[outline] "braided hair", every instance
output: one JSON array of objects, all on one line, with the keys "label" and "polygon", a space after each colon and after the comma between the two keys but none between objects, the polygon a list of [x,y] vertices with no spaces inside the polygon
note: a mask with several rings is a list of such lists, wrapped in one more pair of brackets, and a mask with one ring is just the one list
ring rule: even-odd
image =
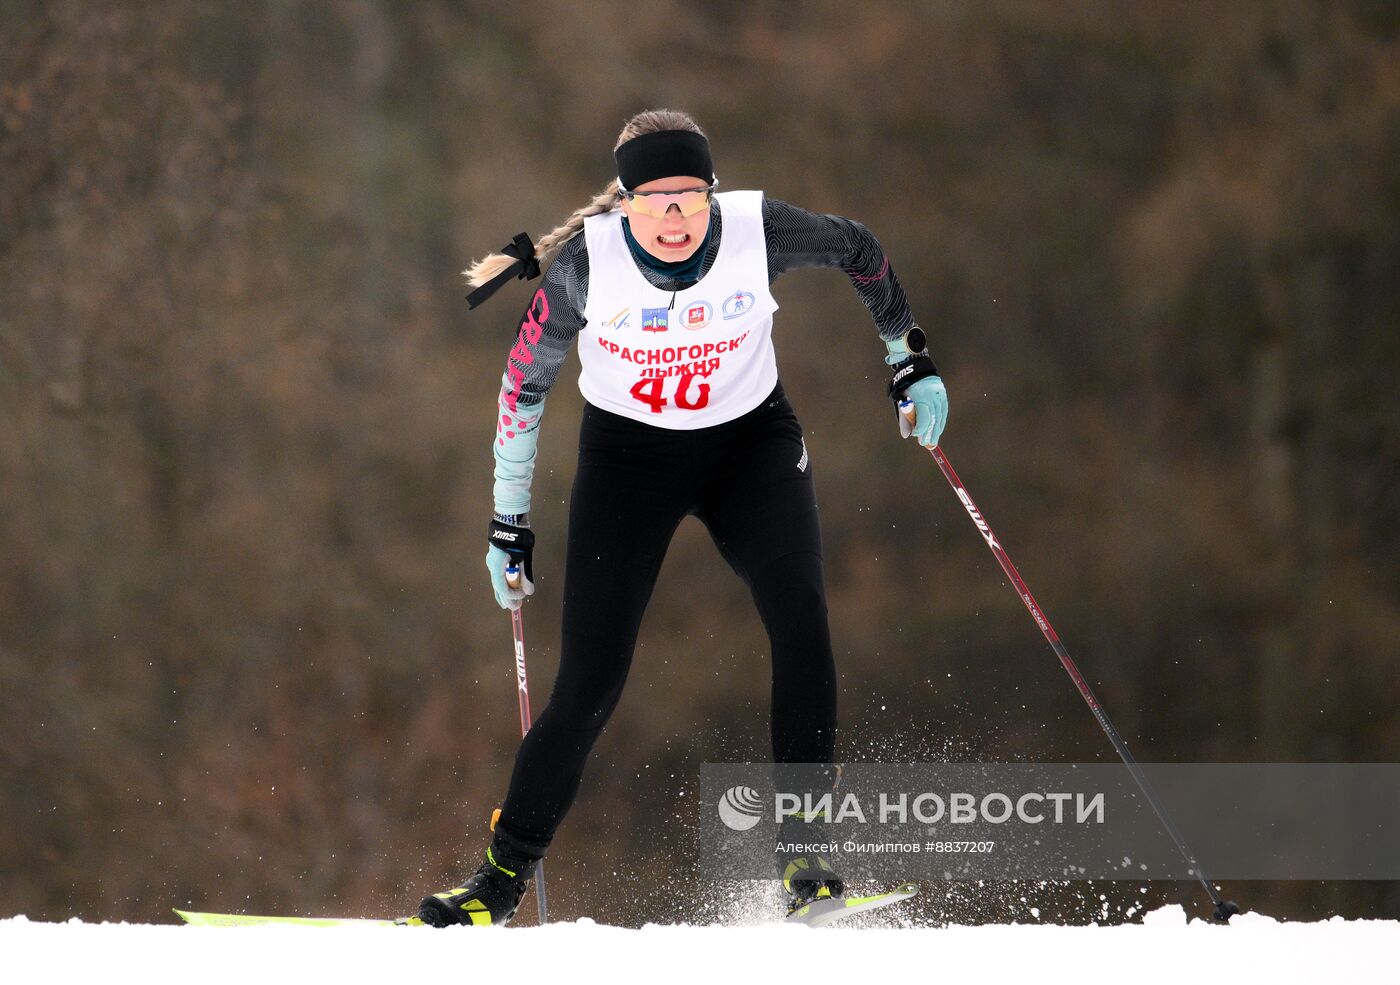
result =
[{"label": "braided hair", "polygon": [[[586,218],[618,208],[620,185],[615,177],[607,186],[586,205],[572,213],[563,223],[541,238],[536,246],[534,256],[543,265],[551,254],[582,230]],[[704,136],[704,132],[692,117],[680,110],[656,109],[638,113],[627,121],[618,136],[613,149],[636,137],[655,132],[671,130],[687,130]],[[480,287],[519,260],[501,253],[492,253],[473,263],[464,273],[470,286]]]}]

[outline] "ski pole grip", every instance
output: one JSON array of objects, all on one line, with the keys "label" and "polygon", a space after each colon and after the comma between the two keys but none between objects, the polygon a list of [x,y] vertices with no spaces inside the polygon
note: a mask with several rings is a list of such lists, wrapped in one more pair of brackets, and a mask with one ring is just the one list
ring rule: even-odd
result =
[{"label": "ski pole grip", "polygon": [[513,589],[519,589],[521,585],[521,572],[518,564],[512,562],[506,567],[505,574],[506,584]]},{"label": "ski pole grip", "polygon": [[905,397],[899,401],[899,411],[905,419],[912,427],[916,422],[916,413],[912,401]]}]

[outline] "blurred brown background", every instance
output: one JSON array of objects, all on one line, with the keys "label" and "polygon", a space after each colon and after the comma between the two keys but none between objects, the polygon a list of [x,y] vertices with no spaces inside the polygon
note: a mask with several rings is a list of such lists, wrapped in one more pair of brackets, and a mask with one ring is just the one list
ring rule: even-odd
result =
[{"label": "blurred brown background", "polygon": [[[0,4],[0,917],[166,920],[171,906],[362,915],[396,913],[474,867],[518,743],[508,618],[494,603],[483,567],[497,385],[527,288],[517,283],[468,316],[459,270],[522,228],[541,235],[605,185],[621,121],[647,106],[687,108],[709,130],[722,183],[863,220],[884,242],[947,379],[953,408],[944,446],[1131,746],[1144,761],[1395,760],[1400,739],[1400,399],[1400,8],[1390,1],[801,3],[117,2],[8,0]],[[800,271],[777,282],[779,370],[807,431],[822,504],[832,622],[841,674],[843,757],[1110,760],[1113,753],[928,456],[898,439],[875,330],[840,272]],[[767,757],[767,645],[750,600],[694,521],[674,543],[646,621],[628,689],[550,859],[553,914],[628,923],[681,919],[707,889],[689,868],[697,764]],[[537,711],[555,673],[565,520],[580,403],[572,357],[548,403],[534,494],[539,592],[526,611]],[[1095,919],[1099,899],[1200,902],[1193,886],[992,887],[929,898],[929,920]],[[1337,883],[1230,886],[1242,903],[1280,915],[1400,916],[1397,886]]]}]

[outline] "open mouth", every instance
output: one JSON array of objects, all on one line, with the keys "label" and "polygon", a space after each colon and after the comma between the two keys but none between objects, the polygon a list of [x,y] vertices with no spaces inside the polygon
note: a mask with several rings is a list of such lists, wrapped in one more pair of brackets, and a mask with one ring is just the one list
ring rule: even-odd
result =
[{"label": "open mouth", "polygon": [[688,233],[681,232],[672,234],[661,234],[657,236],[658,243],[663,247],[669,249],[682,249],[689,245],[691,238]]}]

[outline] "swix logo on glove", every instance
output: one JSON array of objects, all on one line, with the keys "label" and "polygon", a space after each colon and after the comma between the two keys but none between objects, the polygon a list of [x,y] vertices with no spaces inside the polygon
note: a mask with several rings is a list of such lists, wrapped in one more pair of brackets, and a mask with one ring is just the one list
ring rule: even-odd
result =
[{"label": "swix logo on glove", "polygon": [[493,539],[514,542],[518,539],[518,533],[512,532],[497,530],[492,534]]}]

